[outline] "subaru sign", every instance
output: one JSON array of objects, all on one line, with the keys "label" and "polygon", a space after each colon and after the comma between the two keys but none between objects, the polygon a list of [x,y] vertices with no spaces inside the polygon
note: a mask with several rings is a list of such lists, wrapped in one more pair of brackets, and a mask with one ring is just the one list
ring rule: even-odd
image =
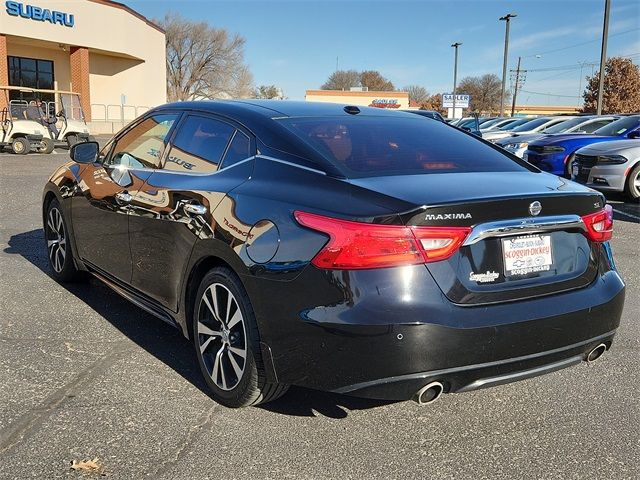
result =
[{"label": "subaru sign", "polygon": [[30,5],[25,5],[22,3],[14,1],[6,1],[5,5],[7,14],[11,16],[34,20],[34,21],[47,22],[53,24],[58,24],[62,26],[70,27],[74,27],[74,15],[58,11],[54,11],[36,6]]},{"label": "subaru sign", "polygon": [[[469,108],[470,99],[470,95],[462,94],[455,94],[455,105],[456,109],[459,108]],[[442,107],[447,108],[452,108],[453,106],[454,94],[442,94]]]}]

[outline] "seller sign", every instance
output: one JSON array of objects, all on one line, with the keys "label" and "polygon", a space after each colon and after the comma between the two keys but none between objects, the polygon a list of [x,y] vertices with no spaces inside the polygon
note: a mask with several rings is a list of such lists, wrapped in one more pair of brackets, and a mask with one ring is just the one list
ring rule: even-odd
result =
[{"label": "seller sign", "polygon": [[[455,94],[455,108],[469,108],[470,99],[470,95],[462,94]],[[454,98],[454,94],[442,94],[442,108],[451,108],[454,106],[453,102]]]}]

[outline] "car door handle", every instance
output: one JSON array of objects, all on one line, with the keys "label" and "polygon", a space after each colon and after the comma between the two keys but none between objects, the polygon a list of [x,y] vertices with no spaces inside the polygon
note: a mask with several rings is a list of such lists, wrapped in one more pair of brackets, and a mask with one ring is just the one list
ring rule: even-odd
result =
[{"label": "car door handle", "polygon": [[133,196],[126,191],[122,192],[119,192],[115,194],[115,198],[116,202],[120,205],[127,205],[131,203]]},{"label": "car door handle", "polygon": [[207,212],[207,207],[197,203],[190,203],[188,204],[184,204],[183,208],[184,208],[185,212],[190,213],[196,215],[205,215]]}]

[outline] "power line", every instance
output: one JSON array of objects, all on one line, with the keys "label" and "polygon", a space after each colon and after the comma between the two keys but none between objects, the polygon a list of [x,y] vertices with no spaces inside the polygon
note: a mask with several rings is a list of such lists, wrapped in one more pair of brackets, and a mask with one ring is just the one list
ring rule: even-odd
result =
[{"label": "power line", "polygon": [[[523,58],[527,58],[534,57],[538,55],[543,55],[560,51],[562,51],[584,45],[601,41],[601,39],[597,39],[591,40],[560,48],[537,53]],[[632,32],[640,30],[639,28],[632,29],[608,35],[609,38],[616,36],[618,36]]]},{"label": "power line", "polygon": [[550,96],[568,98],[581,98],[581,96],[571,95],[566,95],[554,94],[547,92],[548,93],[530,91],[526,90],[520,90],[521,92],[538,95]]}]

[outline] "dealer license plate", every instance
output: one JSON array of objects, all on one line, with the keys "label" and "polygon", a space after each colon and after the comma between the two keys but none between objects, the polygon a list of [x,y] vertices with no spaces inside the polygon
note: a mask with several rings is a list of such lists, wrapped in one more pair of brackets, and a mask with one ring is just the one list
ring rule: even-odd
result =
[{"label": "dealer license plate", "polygon": [[537,272],[548,271],[552,268],[553,264],[551,239],[551,235],[530,235],[504,239],[502,241],[505,277],[522,276]]}]

